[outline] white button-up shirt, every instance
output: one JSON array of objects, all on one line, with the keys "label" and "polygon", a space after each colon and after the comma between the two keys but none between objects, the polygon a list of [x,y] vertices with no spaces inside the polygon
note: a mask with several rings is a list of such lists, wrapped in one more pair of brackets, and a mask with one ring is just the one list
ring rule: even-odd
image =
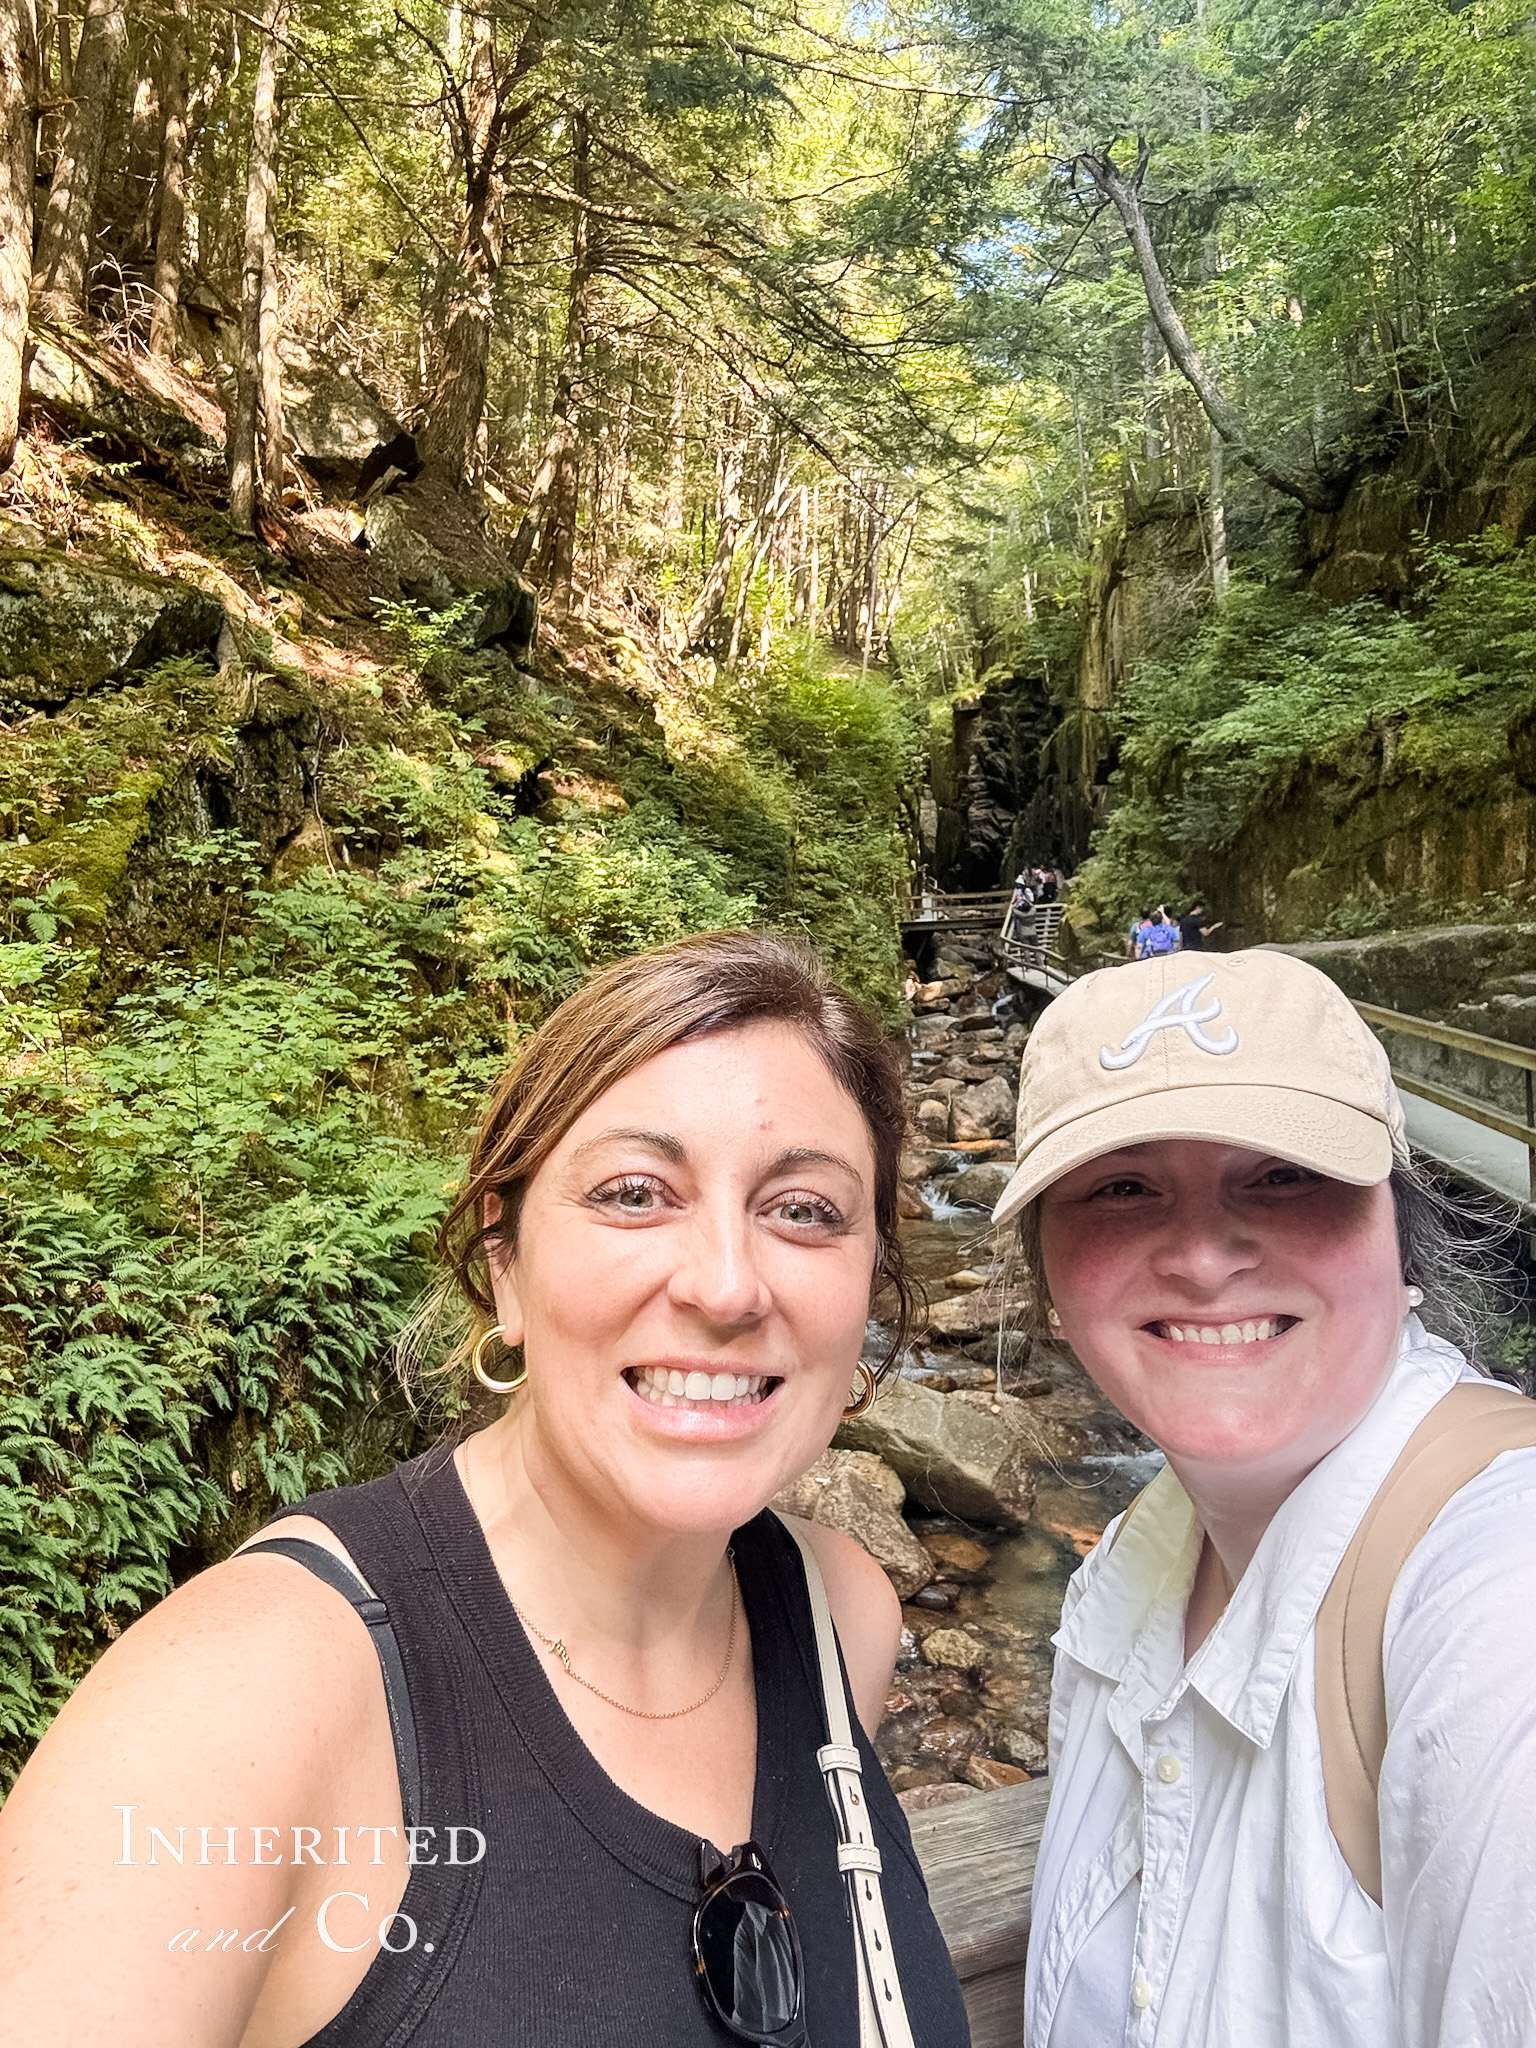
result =
[{"label": "white button-up shirt", "polygon": [[1203,1533],[1171,1469],[1160,1473],[1113,1550],[1107,1533],[1070,1584],[1059,1633],[1051,1715],[1052,1798],[1037,1865],[1024,2016],[1027,2048],[1529,2048],[1536,2043],[1536,1450],[1507,1452],[1452,1499],[1398,1577],[1384,1635],[1389,1738],[1379,1791],[1384,1877],[1381,1909],[1356,1884],[1328,1827],[1314,1699],[1314,1630],[1320,1604],[1365,1510],[1411,1434],[1439,1397],[1471,1368],[1410,1317],[1391,1378],[1369,1413],[1281,1506],[1219,1622],[1186,1665],[1182,1629]]}]

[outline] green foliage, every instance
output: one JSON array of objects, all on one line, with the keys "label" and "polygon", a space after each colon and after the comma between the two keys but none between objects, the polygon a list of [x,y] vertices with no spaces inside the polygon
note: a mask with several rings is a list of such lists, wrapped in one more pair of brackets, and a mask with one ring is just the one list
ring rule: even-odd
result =
[{"label": "green foliage", "polygon": [[[199,776],[230,789],[242,740],[212,679],[184,667],[10,728],[1,762],[0,1044],[0,1776],[14,1767],[101,1646],[188,1571],[227,1552],[277,1503],[380,1471],[429,1440],[432,1425],[397,1384],[390,1346],[432,1276],[431,1235],[458,1179],[467,1134],[511,1047],[597,964],[692,931],[764,921],[810,932],[843,975],[888,1011],[895,1007],[898,796],[911,768],[908,720],[884,676],[837,669],[799,640],[732,678],[664,688],[640,660],[632,680],[654,695],[663,719],[551,662],[537,694],[455,643],[452,626],[404,607],[390,622],[406,658],[386,690],[364,684],[324,700],[323,847],[269,869],[239,828],[188,828],[207,805],[155,802]],[[305,688],[285,681],[261,715],[314,718]],[[133,934],[113,927],[128,842],[134,851]]]},{"label": "green foliage", "polygon": [[[1459,802],[1508,771],[1507,726],[1536,689],[1536,545],[1516,551],[1497,533],[1461,550],[1424,550],[1418,599],[1407,611],[1369,601],[1331,609],[1302,594],[1238,579],[1221,609],[1210,612],[1187,642],[1139,665],[1113,714],[1120,745],[1115,812],[1096,840],[1079,891],[1107,922],[1118,923],[1149,897],[1198,888],[1261,815],[1288,800],[1303,785],[1330,789],[1342,810],[1365,788],[1409,774]],[[1374,927],[1405,907],[1366,902],[1336,907],[1329,935],[1345,936]]]},{"label": "green foliage", "polygon": [[917,774],[918,731],[910,709],[882,673],[837,663],[805,636],[787,635],[775,642],[768,658],[724,675],[703,695],[699,713],[677,720],[670,735],[684,762],[673,781],[680,816],[690,829],[719,846],[769,922],[810,936],[846,985],[888,1018],[899,1014],[896,896],[907,875],[907,852],[898,828],[900,798]]}]

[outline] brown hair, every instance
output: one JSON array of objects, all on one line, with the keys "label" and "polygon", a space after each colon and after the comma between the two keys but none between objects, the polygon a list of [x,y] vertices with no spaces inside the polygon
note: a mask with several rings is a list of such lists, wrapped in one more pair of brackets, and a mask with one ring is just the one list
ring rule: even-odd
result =
[{"label": "brown hair", "polygon": [[1023,1206],[1018,1216],[1016,1238],[1020,1259],[1013,1292],[1018,1310],[1016,1329],[1020,1335],[1032,1342],[1060,1342],[1048,1322],[1049,1296],[1044,1272],[1038,1195]]},{"label": "brown hair", "polygon": [[[811,947],[778,935],[724,932],[685,939],[616,963],[598,972],[549,1017],[498,1084],[476,1141],[461,1192],[440,1228],[439,1251],[477,1320],[487,1327],[497,1320],[488,1267],[491,1250],[514,1248],[522,1201],[531,1180],[584,1111],[613,1085],[663,1051],[692,1039],[755,1022],[780,1022],[800,1031],[858,1106],[869,1130],[875,1158],[874,1205],[878,1239],[875,1294],[891,1297],[896,1308],[892,1338],[878,1370],[883,1373],[908,1341],[913,1307],[911,1288],[897,1236],[899,1157],[905,1126],[899,1063],[877,1020],[830,979]],[[499,1222],[484,1226],[485,1203],[493,1195],[502,1204]]]}]

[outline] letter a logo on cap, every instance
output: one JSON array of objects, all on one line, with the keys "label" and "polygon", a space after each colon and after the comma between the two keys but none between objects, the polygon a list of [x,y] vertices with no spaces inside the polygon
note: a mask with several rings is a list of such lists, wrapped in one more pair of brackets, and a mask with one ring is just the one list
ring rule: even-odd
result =
[{"label": "letter a logo on cap", "polygon": [[1101,1066],[1110,1071],[1128,1068],[1138,1061],[1157,1032],[1167,1029],[1184,1029],[1195,1046],[1208,1053],[1220,1056],[1234,1052],[1240,1043],[1237,1031],[1229,1025],[1220,1040],[1209,1037],[1201,1027],[1221,1015],[1221,998],[1213,995],[1206,1006],[1195,1008],[1199,995],[1215,980],[1213,973],[1162,996],[1144,1019],[1124,1036],[1118,1052],[1102,1046],[1099,1057]]}]

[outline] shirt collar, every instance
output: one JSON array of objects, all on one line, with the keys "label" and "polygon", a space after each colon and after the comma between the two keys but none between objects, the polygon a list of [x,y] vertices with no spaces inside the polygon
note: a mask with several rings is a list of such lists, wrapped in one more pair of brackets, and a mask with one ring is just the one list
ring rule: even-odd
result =
[{"label": "shirt collar", "polygon": [[1186,1685],[1195,1688],[1230,1724],[1260,1747],[1268,1746],[1298,1656],[1363,1514],[1415,1429],[1444,1393],[1471,1370],[1457,1351],[1410,1316],[1403,1327],[1395,1367],[1375,1403],[1345,1440],[1310,1472],[1275,1514],[1225,1611],[1186,1667],[1182,1654],[1182,1625],[1203,1535],[1190,1500],[1169,1467],[1153,1480],[1054,1642],[1066,1655],[1118,1684],[1111,1720],[1122,1740],[1130,1740],[1135,1722],[1170,1711]]}]

